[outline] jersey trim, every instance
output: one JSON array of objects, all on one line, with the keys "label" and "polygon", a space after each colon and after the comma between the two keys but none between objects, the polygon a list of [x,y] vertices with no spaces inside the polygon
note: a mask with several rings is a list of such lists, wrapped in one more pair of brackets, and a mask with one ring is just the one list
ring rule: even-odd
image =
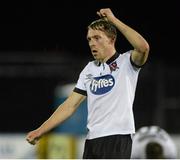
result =
[{"label": "jersey trim", "polygon": [[130,61],[132,65],[133,66],[137,68],[141,68],[146,64],[140,65],[138,65],[134,63],[132,59],[132,55],[130,55]]},{"label": "jersey trim", "polygon": [[81,94],[85,96],[87,96],[87,92],[85,90],[81,90],[81,89],[75,87],[73,91],[77,93]]},{"label": "jersey trim", "polygon": [[106,61],[106,65],[107,63],[108,65],[113,62],[113,61],[119,57],[119,53],[117,51],[111,58]]}]

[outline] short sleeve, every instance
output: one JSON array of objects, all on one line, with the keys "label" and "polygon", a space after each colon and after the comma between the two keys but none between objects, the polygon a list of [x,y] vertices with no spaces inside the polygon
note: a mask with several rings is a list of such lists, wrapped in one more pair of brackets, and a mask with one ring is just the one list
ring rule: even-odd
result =
[{"label": "short sleeve", "polygon": [[138,65],[133,62],[132,57],[132,50],[129,51],[130,55],[130,61],[133,67],[137,69],[142,68],[144,67],[146,63],[145,63],[142,65]]},{"label": "short sleeve", "polygon": [[74,89],[74,92],[76,92],[83,95],[87,96],[87,91],[85,82],[88,68],[88,65],[86,65],[86,67],[82,70],[80,74],[76,85]]},{"label": "short sleeve", "polygon": [[132,50],[125,52],[124,54],[126,58],[126,60],[129,65],[130,69],[133,69],[135,71],[139,71],[142,67],[143,66],[139,66],[135,64],[132,60],[131,56],[132,54]]}]

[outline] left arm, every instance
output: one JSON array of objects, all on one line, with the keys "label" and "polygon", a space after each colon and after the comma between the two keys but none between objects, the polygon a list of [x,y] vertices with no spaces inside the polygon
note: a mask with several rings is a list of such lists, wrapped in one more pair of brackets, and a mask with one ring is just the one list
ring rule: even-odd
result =
[{"label": "left arm", "polygon": [[144,64],[147,60],[149,52],[149,45],[145,39],[136,31],[115,17],[111,10],[108,8],[106,9],[102,9],[98,12],[97,13],[99,16],[104,17],[114,25],[125,37],[134,48],[134,49],[131,56],[132,60],[136,65],[140,66]]}]

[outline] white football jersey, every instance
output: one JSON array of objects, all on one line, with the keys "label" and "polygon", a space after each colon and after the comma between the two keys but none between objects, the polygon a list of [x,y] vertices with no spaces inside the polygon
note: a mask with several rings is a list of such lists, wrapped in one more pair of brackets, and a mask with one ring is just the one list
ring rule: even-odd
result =
[{"label": "white football jersey", "polygon": [[116,53],[105,63],[99,63],[96,61],[89,62],[83,70],[80,75],[74,91],[83,95],[87,95],[88,111],[88,118],[87,125],[88,131],[87,139],[91,139],[110,135],[121,134],[131,134],[135,132],[133,110],[132,110],[138,76],[140,68],[136,67],[131,60],[131,51],[121,54]]},{"label": "white football jersey", "polygon": [[169,134],[163,129],[157,126],[144,126],[139,129],[133,137],[133,141],[131,158],[134,159],[146,159],[146,147],[149,142],[154,142],[158,143],[162,147],[163,153],[163,157],[167,159],[176,159],[177,157],[177,149],[174,142],[173,141]]}]

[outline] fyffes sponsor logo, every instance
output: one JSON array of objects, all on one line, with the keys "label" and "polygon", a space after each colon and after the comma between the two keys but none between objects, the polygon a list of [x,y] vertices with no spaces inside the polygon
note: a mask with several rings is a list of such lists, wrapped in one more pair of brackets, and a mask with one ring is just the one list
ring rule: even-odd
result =
[{"label": "fyffes sponsor logo", "polygon": [[105,75],[100,77],[94,77],[92,81],[91,82],[90,86],[90,90],[93,94],[98,95],[104,94],[110,91],[113,87],[115,83],[114,77],[113,76],[108,74],[109,75]]}]

